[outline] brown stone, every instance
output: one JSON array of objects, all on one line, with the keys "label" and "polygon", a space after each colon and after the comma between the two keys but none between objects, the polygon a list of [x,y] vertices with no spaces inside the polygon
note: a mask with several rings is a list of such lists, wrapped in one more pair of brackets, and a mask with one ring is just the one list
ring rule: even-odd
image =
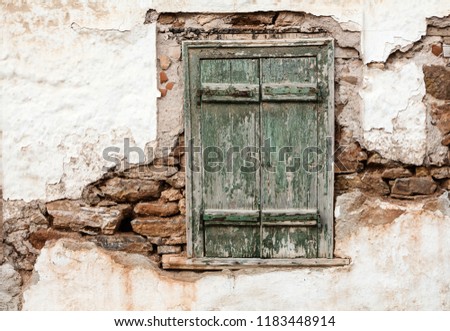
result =
[{"label": "brown stone", "polygon": [[134,232],[138,233],[147,237],[156,237],[177,238],[186,236],[186,231],[185,218],[182,216],[176,216],[178,217],[166,218],[150,217],[142,218],[138,218],[132,221],[131,224]]},{"label": "brown stone", "polygon": [[388,184],[383,181],[381,177],[381,172],[377,171],[367,171],[367,172],[355,174],[345,175],[340,175],[336,176],[335,187],[337,191],[347,191],[353,189],[359,189],[363,191],[374,193],[378,195],[388,195],[390,191]]},{"label": "brown stone", "polygon": [[102,207],[106,207],[113,206],[117,205],[117,202],[112,201],[108,200],[103,200],[97,204],[97,206]]},{"label": "brown stone", "polygon": [[[450,133],[449,133],[447,134],[443,137],[443,138],[441,142],[441,144],[445,146],[449,146],[450,144]],[[180,163],[181,165],[181,162]]]},{"label": "brown stone", "polygon": [[162,200],[155,201],[138,203],[134,208],[134,212],[139,215],[151,216],[166,217],[175,215],[179,213],[178,203],[174,202],[165,202],[161,199]]},{"label": "brown stone", "polygon": [[436,179],[445,179],[450,178],[450,167],[444,167],[440,168],[435,168],[431,170],[431,176]]},{"label": "brown stone", "polygon": [[161,55],[160,57],[159,55],[159,62],[161,69],[166,70],[170,67],[171,63],[171,61],[169,57],[165,55]]},{"label": "brown stone", "polygon": [[181,189],[169,188],[161,193],[161,199],[164,201],[177,201],[183,198],[183,196],[180,190]]},{"label": "brown stone", "polygon": [[177,28],[181,28],[185,26],[185,20],[182,18],[178,17],[175,21],[175,22],[172,23],[173,27]]},{"label": "brown stone", "polygon": [[82,194],[82,198],[84,202],[92,206],[93,206],[101,202],[104,197],[104,196],[100,189],[93,185],[88,185],[83,189]]},{"label": "brown stone", "polygon": [[159,15],[158,19],[158,23],[163,24],[170,24],[174,22],[177,18],[178,17],[174,14],[170,13],[163,13]]},{"label": "brown stone", "polygon": [[254,13],[249,14],[242,14],[234,15],[230,16],[230,22],[232,25],[239,26],[260,26],[265,25],[272,24],[275,14],[273,13]]},{"label": "brown stone", "polygon": [[155,254],[153,254],[149,256],[150,261],[154,263],[159,267],[161,262],[161,255]]},{"label": "brown stone", "polygon": [[441,104],[433,103],[431,105],[431,109],[432,123],[436,125],[440,132],[445,135],[450,133],[450,102],[445,102]]},{"label": "brown stone", "polygon": [[168,82],[165,87],[166,87],[167,90],[172,90],[175,84],[174,82]]},{"label": "brown stone", "polygon": [[382,225],[392,223],[393,221],[404,213],[404,210],[391,208],[381,209],[378,205],[374,206],[372,205],[370,206],[365,206],[361,214],[360,223],[364,223],[366,225]]},{"label": "brown stone", "polygon": [[378,153],[374,153],[369,157],[367,161],[367,165],[371,165],[389,167],[394,167],[399,166],[397,165],[399,164],[394,161],[386,159],[380,156]]},{"label": "brown stone", "polygon": [[165,71],[161,71],[159,74],[160,79],[160,83],[162,84],[168,81],[168,77]]},{"label": "brown stone", "polygon": [[428,26],[427,29],[427,35],[432,36],[450,36],[450,27],[442,27],[432,26]]},{"label": "brown stone", "polygon": [[161,186],[159,181],[149,180],[145,180],[122,178],[117,177],[108,180],[99,187],[102,193],[105,197],[117,202],[136,202],[151,199],[156,199],[160,197]]},{"label": "brown stone", "polygon": [[166,182],[170,185],[175,188],[180,189],[185,187],[185,174],[183,173],[176,173],[175,175],[167,179]]},{"label": "brown stone", "polygon": [[305,14],[303,13],[285,12],[281,12],[276,19],[275,24],[277,26],[292,26],[299,25],[303,22],[305,18]]},{"label": "brown stone", "polygon": [[186,165],[186,159],[185,154],[184,154],[180,156],[180,167],[183,167],[183,169]]},{"label": "brown stone", "polygon": [[363,151],[358,143],[352,143],[338,148],[335,154],[335,161],[334,161],[336,173],[351,173],[362,170],[364,166],[361,161],[367,160],[367,154]]},{"label": "brown stone", "polygon": [[437,120],[436,125],[443,134],[447,134],[450,133],[450,111],[449,111],[442,113]]},{"label": "brown stone", "polygon": [[384,70],[386,67],[385,63],[383,62],[370,62],[372,63],[368,63],[367,65],[369,68],[376,69]]},{"label": "brown stone", "polygon": [[144,165],[132,168],[125,172],[125,176],[130,179],[140,179],[160,181],[161,180],[166,180],[171,177],[178,172],[178,168],[171,166],[155,165]]},{"label": "brown stone", "polygon": [[181,253],[182,249],[181,250],[181,246],[167,245],[157,246],[157,253],[160,254],[176,254]]},{"label": "brown stone", "polygon": [[393,168],[384,170],[384,171],[382,174],[382,178],[389,179],[403,178],[412,176],[412,172],[410,170],[403,168],[399,168],[401,167],[397,168]]},{"label": "brown stone", "polygon": [[430,176],[430,170],[428,168],[424,167],[417,167],[415,170],[415,175],[418,177],[425,177]]},{"label": "brown stone", "polygon": [[450,190],[450,179],[448,179],[444,180],[441,184],[442,188],[446,190]]},{"label": "brown stone", "polygon": [[343,76],[341,79],[341,81],[343,81],[353,85],[356,85],[358,81],[358,78],[354,76]]},{"label": "brown stone", "polygon": [[177,157],[169,156],[165,156],[167,157],[159,158],[155,159],[153,162],[154,165],[159,166],[163,165],[168,166],[174,166],[179,164],[179,160]]},{"label": "brown stone", "polygon": [[119,204],[115,206],[105,207],[97,207],[83,206],[82,201],[66,200],[61,200],[52,202],[46,204],[48,213],[53,217],[53,227],[57,229],[68,229],[93,235],[98,233],[109,234],[113,234],[119,226],[121,222],[131,211],[130,205],[124,204]]},{"label": "brown stone", "polygon": [[436,56],[437,56],[441,55],[443,50],[442,45],[443,44],[434,44],[431,49],[432,53]]},{"label": "brown stone", "polygon": [[179,236],[165,237],[155,237],[147,236],[148,240],[153,244],[158,245],[177,245],[186,244],[187,242],[186,237],[184,234],[183,236]]},{"label": "brown stone", "polygon": [[446,100],[450,100],[450,70],[444,66],[431,65],[429,66],[425,65],[423,67],[425,83],[426,87],[426,91],[433,96],[438,99]]},{"label": "brown stone", "polygon": [[51,228],[45,229],[38,229],[37,231],[30,233],[29,237],[29,241],[35,249],[42,249],[47,241],[56,240],[63,238],[69,238],[79,240],[81,239],[81,235],[79,233],[59,231]]},{"label": "brown stone", "polygon": [[108,250],[119,251],[123,251],[131,253],[137,253],[146,255],[150,253],[153,249],[151,242],[144,237],[137,235],[133,233],[119,233],[113,236],[103,235],[99,235],[89,239],[89,240],[94,242],[103,248]]},{"label": "brown stone", "polygon": [[167,94],[167,89],[165,88],[158,88],[159,92],[160,90],[161,96],[161,97],[165,97]]},{"label": "brown stone", "polygon": [[209,23],[217,18],[217,16],[213,15],[197,15],[195,19],[200,25],[204,25],[208,23]]},{"label": "brown stone", "polygon": [[413,177],[409,178],[404,178],[396,179],[392,188],[392,194],[397,195],[411,196],[412,195],[428,195],[432,194],[436,191],[437,187],[436,183],[429,177]]},{"label": "brown stone", "polygon": [[182,215],[186,215],[186,202],[185,198],[181,199],[180,199],[178,204],[181,216]]}]

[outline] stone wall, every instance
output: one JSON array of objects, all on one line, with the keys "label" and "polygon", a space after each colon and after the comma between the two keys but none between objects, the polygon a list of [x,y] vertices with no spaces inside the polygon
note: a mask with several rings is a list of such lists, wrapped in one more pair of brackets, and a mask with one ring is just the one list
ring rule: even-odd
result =
[{"label": "stone wall", "polygon": [[[45,203],[40,201],[24,205],[7,202],[5,234],[10,256],[19,269],[32,270],[36,256],[47,240],[66,237],[95,242],[105,249],[144,254],[159,266],[162,254],[179,254],[186,250],[185,209],[185,165],[182,115],[183,91],[181,44],[182,40],[201,39],[236,39],[243,40],[333,37],[336,41],[335,73],[336,85],[335,101],[336,107],[336,124],[335,187],[337,196],[356,189],[369,195],[399,199],[418,199],[440,195],[449,187],[450,171],[446,136],[450,130],[446,122],[448,107],[447,93],[448,88],[447,69],[442,65],[423,65],[427,95],[424,99],[433,126],[440,132],[438,140],[446,154],[435,160],[430,152],[419,165],[386,159],[374,150],[368,150],[361,146],[364,142],[358,119],[363,104],[358,94],[363,85],[363,64],[360,57],[359,33],[344,30],[332,18],[318,17],[303,13],[277,12],[211,15],[203,14],[163,14],[156,16],[152,11],[146,15],[150,21],[157,16],[158,39],[158,63],[161,97],[158,102],[159,112],[159,146],[151,163],[120,171],[111,170],[100,179],[86,186],[78,200],[64,199]],[[434,62],[434,58],[445,61],[437,50],[442,44],[446,30],[443,28],[424,38],[405,53],[394,54],[387,64],[373,65],[370,70],[384,71],[398,62],[414,59],[421,63]],[[169,112],[178,113],[179,121],[165,121]],[[409,146],[404,152],[410,152]]]},{"label": "stone wall", "polygon": [[[64,144],[55,144],[69,155],[75,155],[73,162],[66,162],[61,180],[55,182],[55,190],[46,195],[31,194],[20,200],[17,185],[4,201],[3,250],[0,255],[0,309],[32,309],[196,309],[450,309],[450,271],[443,261],[449,260],[450,204],[448,196],[450,185],[450,112],[449,59],[442,56],[442,45],[449,37],[450,17],[428,19],[428,33],[417,41],[394,51],[385,62],[367,63],[361,43],[361,31],[330,16],[319,16],[304,12],[277,11],[230,13],[179,13],[148,10],[143,26],[156,28],[156,63],[147,62],[156,68],[159,89],[156,152],[141,165],[119,166],[100,172],[104,163],[88,151],[76,153]],[[183,74],[181,44],[182,40],[249,40],[315,38],[332,37],[336,40],[335,65],[336,148],[335,161],[335,257],[351,257],[352,265],[342,268],[223,272],[212,275],[160,270],[162,256],[169,254],[186,254],[185,200],[185,168],[183,126]],[[111,31],[95,31],[86,26],[74,32],[92,41],[95,33],[107,34],[100,39],[123,40]],[[90,174],[75,184],[80,158]],[[141,124],[135,127],[141,146],[149,141]],[[94,132],[92,136],[104,148],[104,141]],[[130,45],[139,45],[141,39],[130,38]],[[318,296],[322,299],[313,302],[303,299]],[[22,280],[26,290],[21,304]],[[136,28],[145,35],[146,28]],[[249,298],[240,303],[238,297]]]}]

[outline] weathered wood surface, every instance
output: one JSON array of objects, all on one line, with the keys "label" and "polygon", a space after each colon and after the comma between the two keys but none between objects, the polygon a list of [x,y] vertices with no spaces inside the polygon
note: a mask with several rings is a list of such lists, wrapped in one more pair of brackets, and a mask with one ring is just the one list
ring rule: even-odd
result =
[{"label": "weathered wood surface", "polygon": [[234,258],[230,259],[224,258],[195,258],[191,259],[184,256],[170,255],[166,255],[162,257],[162,268],[167,269],[192,270],[220,270],[229,269],[234,270],[256,268],[289,268],[312,267],[331,267],[346,266],[350,264],[350,259],[346,258],[334,258],[330,259],[326,258],[317,258],[311,259],[307,258],[289,259],[269,259],[247,258]]},{"label": "weathered wood surface", "polygon": [[[184,50],[189,90],[186,94],[186,113],[187,138],[196,146],[201,146],[202,152],[188,156],[188,166],[199,166],[201,171],[191,171],[189,175],[191,182],[187,193],[191,222],[188,228],[191,234],[189,256],[232,257],[303,258],[332,257],[332,171],[326,167],[327,157],[333,147],[327,137],[333,137],[333,43],[328,39],[281,43],[259,42],[248,44],[237,42],[186,42]],[[276,153],[268,156],[260,150],[266,141],[277,147]],[[241,151],[246,147],[246,161]]]}]

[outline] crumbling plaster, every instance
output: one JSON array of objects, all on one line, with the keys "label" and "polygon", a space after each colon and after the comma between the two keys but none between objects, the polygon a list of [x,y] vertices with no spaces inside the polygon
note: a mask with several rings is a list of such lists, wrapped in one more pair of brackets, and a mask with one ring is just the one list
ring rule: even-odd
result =
[{"label": "crumbling plaster", "polygon": [[407,3],[394,0],[341,0],[337,1],[329,0],[256,0],[252,1],[244,0],[235,0],[227,2],[219,0],[177,1],[153,0],[153,8],[160,12],[204,12],[206,8],[208,12],[240,12],[263,11],[299,11],[313,14],[319,16],[330,16],[340,22],[345,29],[362,32],[362,55],[365,63],[376,62],[384,62],[394,50],[404,48],[420,39],[426,33],[426,18],[433,16],[442,17],[450,14],[450,5],[448,1],[434,0],[424,2],[420,0],[412,0]]},{"label": "crumbling plaster", "polygon": [[149,4],[142,1],[129,2],[117,1],[64,2],[60,3],[51,1],[33,2],[5,1],[1,6],[3,37],[0,53],[0,76],[2,88],[3,146],[3,167],[8,175],[4,177],[4,198],[29,200],[38,199],[52,200],[64,197],[77,198],[83,187],[103,174],[105,163],[102,157],[102,150],[109,146],[120,146],[123,151],[124,138],[129,138],[132,144],[142,148],[150,141],[156,139],[156,98],[159,94],[156,88],[156,68],[154,35],[156,26],[143,24]]},{"label": "crumbling plaster", "polygon": [[394,64],[392,69],[386,70],[375,68],[366,68],[364,74],[364,87],[360,93],[364,102],[363,123],[364,136],[363,143],[368,150],[376,150],[385,158],[400,161],[407,164],[421,165],[424,159],[426,150],[426,108],[422,101],[425,94],[425,86],[421,66],[411,61],[403,61]]},{"label": "crumbling plaster", "polygon": [[[160,12],[180,11],[237,12],[264,10],[295,10],[334,17],[345,29],[362,31],[363,37],[362,55],[365,62],[384,61],[390,52],[418,40],[425,31],[426,17],[447,15],[450,9],[438,0],[404,6],[394,1],[292,1],[288,0],[252,1],[236,0],[231,2],[217,1],[136,1],[37,1],[5,1],[0,8],[4,30],[0,55],[0,75],[2,87],[3,147],[4,160],[3,167],[8,173],[4,178],[4,198],[30,201],[34,199],[54,200],[60,198],[77,198],[84,186],[100,177],[106,163],[101,156],[104,147],[115,146],[122,148],[119,156],[123,157],[123,138],[130,138],[132,145],[142,147],[156,139],[156,99],[159,95],[156,82],[155,24],[143,24],[147,10],[153,8]],[[383,139],[387,150],[396,144],[372,131],[365,136],[368,146]],[[164,112],[164,116],[178,120],[182,109],[174,105],[174,113]],[[409,161],[416,163],[422,151],[418,151]],[[368,80],[377,74],[367,69]],[[399,110],[393,110],[389,117],[396,117]],[[416,114],[421,105],[417,102],[414,110]],[[422,127],[417,131],[421,139]],[[399,15],[399,9],[408,11]]]},{"label": "crumbling plaster", "polygon": [[349,267],[253,270],[197,274],[186,272],[178,274],[157,270],[143,257],[130,254],[108,253],[92,244],[61,240],[55,243],[48,243],[41,253],[36,263],[33,282],[24,293],[24,310],[121,310],[125,309],[146,310],[176,310],[181,309],[208,310],[383,310],[450,309],[450,265],[441,262],[450,260],[450,251],[446,249],[447,239],[450,235],[450,222],[448,198],[443,196],[431,205],[425,201],[396,204],[377,198],[370,198],[357,191],[338,197],[336,209],[336,256],[352,256],[352,263]]},{"label": "crumbling plaster", "polygon": [[[160,12],[247,12],[265,10],[307,12],[317,16],[332,16],[345,29],[362,32],[362,57],[365,63],[384,62],[393,51],[399,48],[405,51],[425,33],[426,17],[449,15],[450,7],[439,1],[401,3],[393,1],[291,1],[287,0],[181,1],[63,1],[5,1],[0,6],[3,31],[0,52],[0,73],[3,140],[4,199],[12,206],[25,206],[31,200],[48,201],[64,198],[79,198],[83,187],[99,178],[104,172],[103,148],[114,145],[123,149],[123,138],[130,138],[132,145],[143,147],[156,140],[158,134],[176,135],[180,132],[164,132],[157,125],[156,41],[156,24],[143,24],[148,9],[155,9]],[[67,241],[49,242],[38,258],[32,283],[24,295],[24,309],[450,309],[450,269],[441,262],[449,260],[447,239],[450,235],[448,197],[444,195],[438,202],[379,200],[355,192],[336,197],[336,255],[352,257],[352,265],[346,268],[249,271],[198,275],[166,273],[156,269],[144,257],[122,253],[107,253],[93,244]],[[442,59],[410,55],[404,58],[392,56],[387,63],[377,63],[355,68],[363,109],[354,93],[346,93],[345,82],[340,83],[338,96],[345,105],[339,116],[339,124],[350,129],[362,147],[378,152],[386,158],[420,166],[430,152],[430,119],[425,110],[422,64],[446,64]],[[0,279],[7,279],[0,288],[0,309],[16,309],[20,307],[20,275],[7,263],[0,265]],[[4,241],[25,256],[31,249],[25,239],[30,233],[17,222],[17,230]],[[441,137],[435,128],[431,151],[437,164],[443,159]],[[170,106],[166,103],[163,121],[181,120],[182,105]],[[31,261],[14,261],[21,269],[32,270],[37,249]],[[33,218],[9,207],[15,214],[10,219],[21,218],[35,226]],[[168,69],[182,77],[182,68],[177,64]],[[177,84],[174,92],[182,94],[182,84]],[[33,208],[38,218],[42,218],[38,208]],[[238,303],[238,297],[253,298]]]}]

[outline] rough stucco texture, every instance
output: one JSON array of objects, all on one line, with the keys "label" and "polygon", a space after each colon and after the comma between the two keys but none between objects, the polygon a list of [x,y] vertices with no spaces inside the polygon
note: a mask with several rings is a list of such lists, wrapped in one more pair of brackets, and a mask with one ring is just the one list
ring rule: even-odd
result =
[{"label": "rough stucco texture", "polygon": [[69,241],[60,241],[44,248],[36,264],[34,277],[37,281],[24,292],[24,309],[30,310],[77,309],[118,310],[127,309],[174,310],[183,309],[206,310],[329,310],[337,309],[354,310],[381,310],[450,309],[450,265],[442,262],[450,259],[447,239],[450,235],[449,201],[445,194],[430,207],[424,202],[406,202],[402,205],[367,197],[358,192],[338,196],[336,210],[336,254],[353,258],[349,267],[264,270],[199,274],[162,272],[155,269],[142,257],[107,253],[91,244],[82,244]]},{"label": "rough stucco texture", "polygon": [[[196,11],[221,12],[271,10],[297,10],[319,15],[331,15],[346,29],[363,31],[364,62],[383,61],[393,49],[419,39],[425,30],[425,18],[432,15],[439,16],[447,14],[450,10],[438,0],[404,6],[394,1],[310,1],[273,0],[267,1],[164,1],[136,0],[131,1],[104,1],[28,2],[4,1],[0,7],[0,15],[4,32],[0,56],[0,80],[3,91],[1,98],[3,123],[3,167],[8,176],[4,176],[4,198],[30,200],[36,199],[51,200],[62,198],[78,198],[83,186],[97,179],[103,172],[102,167],[110,164],[102,159],[102,150],[109,146],[123,147],[123,138],[130,138],[131,145],[142,147],[156,138],[156,99],[158,95],[156,80],[155,24],[143,25],[147,9],[154,8],[159,11]],[[378,143],[381,138],[368,136],[368,141]],[[412,161],[416,161],[421,151],[412,153]],[[398,14],[399,9],[406,10],[408,14]]]},{"label": "rough stucco texture", "polygon": [[448,15],[450,12],[450,5],[448,1],[436,0],[425,1],[417,0],[412,0],[407,3],[401,1],[391,0],[370,0],[364,2],[363,48],[364,57],[364,63],[375,62],[384,62],[394,50],[404,48],[421,38],[426,32],[426,22],[425,18],[434,16],[441,17]]},{"label": "rough stucco texture", "polygon": [[386,158],[400,161],[404,163],[420,165],[425,157],[426,147],[426,106],[421,102],[425,94],[425,86],[421,67],[412,62],[404,64],[399,62],[390,70],[383,70],[375,68],[366,68],[364,75],[365,86],[361,93],[364,103],[363,127],[365,147],[370,150],[376,150]]},{"label": "rough stucco texture", "polygon": [[362,50],[364,63],[385,61],[391,52],[397,49],[406,47],[419,39],[426,31],[426,18],[433,16],[441,17],[450,14],[450,6],[441,0],[432,0],[425,2],[418,0],[409,1],[408,4],[394,0],[341,0],[337,1],[327,0],[318,1],[310,0],[259,0],[255,1],[239,0],[228,1],[216,0],[179,1],[153,0],[153,6],[157,11],[171,11],[176,12],[180,11],[201,12],[207,8],[209,12],[240,12],[261,10],[266,11],[279,11],[283,10],[307,12],[316,15],[331,16],[341,23],[345,29],[362,31],[363,37]]},{"label": "rough stucco texture", "polygon": [[124,138],[130,138],[131,144],[144,148],[146,143],[156,138],[156,98],[158,94],[156,87],[155,26],[143,24],[148,4],[128,2],[113,2],[107,6],[102,1],[59,5],[54,2],[38,2],[32,5],[16,6],[12,3],[3,3],[0,12],[2,19],[3,45],[0,49],[0,78],[2,86],[3,146],[3,168],[8,174],[4,179],[4,199],[38,199],[52,200],[64,197],[73,198],[78,197],[83,186],[95,180],[104,172],[102,168],[106,163],[102,158],[102,150],[109,146],[119,146],[123,152]]}]

